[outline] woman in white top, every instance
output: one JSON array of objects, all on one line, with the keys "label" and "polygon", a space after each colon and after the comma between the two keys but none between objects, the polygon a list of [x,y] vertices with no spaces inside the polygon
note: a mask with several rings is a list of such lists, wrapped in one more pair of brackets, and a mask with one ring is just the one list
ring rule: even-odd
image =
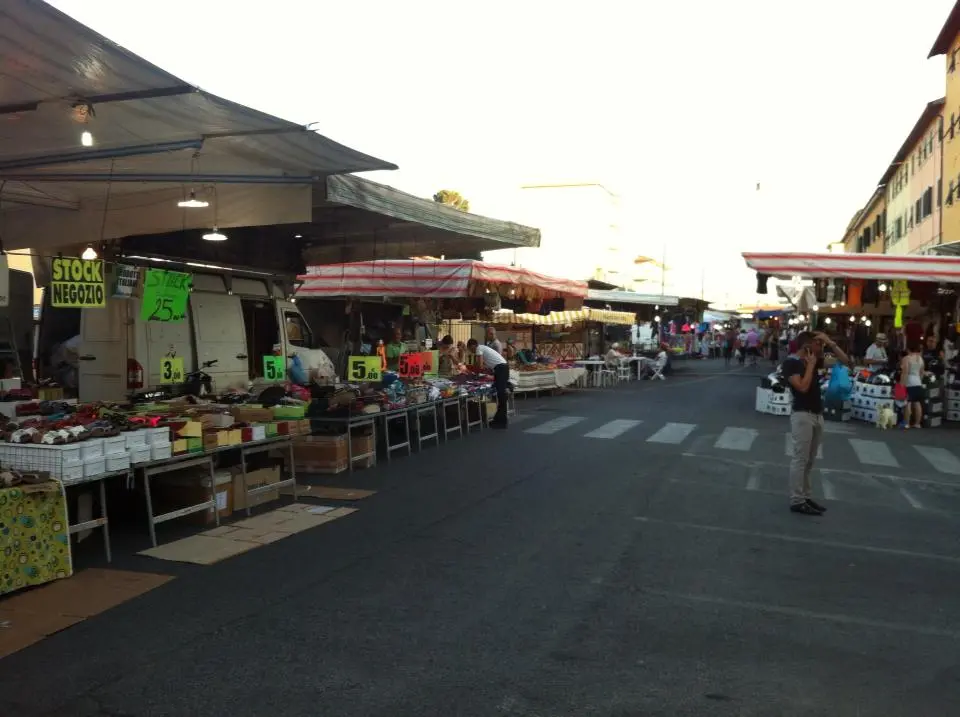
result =
[{"label": "woman in white top", "polygon": [[905,419],[905,428],[920,428],[922,421],[922,403],[924,399],[924,392],[922,379],[925,373],[925,364],[921,354],[922,346],[919,341],[913,341],[908,346],[908,353],[900,362],[900,381],[907,391],[908,401]]}]

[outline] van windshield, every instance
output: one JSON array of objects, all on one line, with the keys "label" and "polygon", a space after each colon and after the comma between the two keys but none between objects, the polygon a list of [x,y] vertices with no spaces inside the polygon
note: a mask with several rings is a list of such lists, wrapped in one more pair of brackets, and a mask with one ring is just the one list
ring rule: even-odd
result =
[{"label": "van windshield", "polygon": [[287,311],[284,315],[285,330],[287,341],[294,346],[305,348],[316,348],[312,332],[303,317],[298,312]]}]

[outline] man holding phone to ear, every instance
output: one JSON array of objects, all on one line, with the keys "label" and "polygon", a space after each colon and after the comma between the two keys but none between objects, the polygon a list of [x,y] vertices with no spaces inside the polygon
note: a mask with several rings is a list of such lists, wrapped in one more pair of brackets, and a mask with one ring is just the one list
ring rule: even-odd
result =
[{"label": "man holding phone to ear", "polygon": [[783,363],[783,374],[792,391],[793,399],[793,410],[791,416],[791,433],[793,448],[790,466],[790,511],[804,515],[818,516],[826,512],[827,508],[812,499],[810,476],[816,456],[822,442],[823,428],[823,405],[817,371],[822,365],[824,347],[828,348],[841,363],[850,364],[850,359],[828,336],[819,332],[802,332],[796,337],[797,353]]}]

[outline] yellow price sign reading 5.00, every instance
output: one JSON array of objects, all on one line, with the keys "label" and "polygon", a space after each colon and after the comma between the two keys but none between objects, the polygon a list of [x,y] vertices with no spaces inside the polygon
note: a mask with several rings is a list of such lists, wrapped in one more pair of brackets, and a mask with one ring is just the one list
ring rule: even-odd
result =
[{"label": "yellow price sign reading 5.00", "polygon": [[166,357],[161,360],[160,379],[160,384],[168,384],[183,383],[185,376],[184,365],[184,361],[182,357]]},{"label": "yellow price sign reading 5.00", "polygon": [[382,377],[381,364],[381,360],[379,356],[350,356],[348,360],[347,369],[347,380],[351,382],[371,382],[380,381]]}]

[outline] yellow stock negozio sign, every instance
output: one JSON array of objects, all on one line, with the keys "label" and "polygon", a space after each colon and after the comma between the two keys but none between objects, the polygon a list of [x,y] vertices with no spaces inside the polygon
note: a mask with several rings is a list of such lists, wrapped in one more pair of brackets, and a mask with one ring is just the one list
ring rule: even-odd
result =
[{"label": "yellow stock negozio sign", "polygon": [[105,306],[106,292],[104,276],[104,262],[100,260],[87,260],[76,258],[60,257],[53,259],[50,289],[52,306],[62,308],[97,308]]}]

